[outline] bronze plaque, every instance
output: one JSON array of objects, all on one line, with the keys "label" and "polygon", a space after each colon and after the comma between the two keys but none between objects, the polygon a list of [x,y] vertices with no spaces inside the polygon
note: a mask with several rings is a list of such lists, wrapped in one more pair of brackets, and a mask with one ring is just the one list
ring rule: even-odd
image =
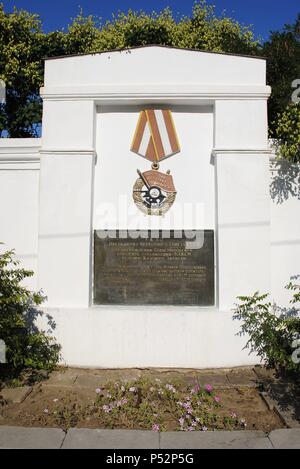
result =
[{"label": "bronze plaque", "polygon": [[118,231],[113,232],[95,231],[94,236],[94,304],[153,305],[191,305],[210,306],[214,305],[214,230],[195,231],[195,239],[191,240],[191,234],[187,237],[183,231],[180,238],[178,232],[158,231],[155,235],[151,232],[140,232],[142,237],[137,237],[137,232],[129,232],[125,238],[126,233]]}]

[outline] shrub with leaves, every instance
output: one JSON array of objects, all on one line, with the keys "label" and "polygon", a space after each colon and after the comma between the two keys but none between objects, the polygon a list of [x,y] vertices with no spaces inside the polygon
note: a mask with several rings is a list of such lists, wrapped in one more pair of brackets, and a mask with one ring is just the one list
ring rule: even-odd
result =
[{"label": "shrub with leaves", "polygon": [[[300,364],[293,359],[294,345],[296,341],[300,338],[300,322],[299,311],[294,306],[292,310],[292,315],[288,313],[277,315],[272,303],[267,300],[268,294],[260,295],[257,291],[253,296],[240,296],[238,298],[241,303],[236,305],[233,318],[242,321],[240,332],[241,335],[247,334],[249,338],[245,346],[252,353],[256,353],[267,365],[281,370],[292,371],[300,371]],[[290,282],[286,288],[294,292],[293,296],[290,302],[293,306],[299,302],[300,296],[300,286]]]},{"label": "shrub with leaves", "polygon": [[276,145],[277,152],[279,157],[283,158],[295,163],[300,161],[300,103],[296,104],[292,104],[287,107],[282,114],[278,115],[278,120],[276,124],[276,129],[275,133],[278,137]]},{"label": "shrub with leaves", "polygon": [[44,332],[39,330],[35,323],[35,319],[42,313],[36,309],[45,299],[41,292],[36,293],[32,292],[22,285],[22,281],[27,278],[32,276],[33,272],[19,267],[19,261],[15,259],[14,250],[7,251],[0,255],[0,338],[5,342],[6,348],[6,355],[7,365],[18,372],[26,368],[50,370],[57,364],[60,354],[60,346],[49,336]]}]

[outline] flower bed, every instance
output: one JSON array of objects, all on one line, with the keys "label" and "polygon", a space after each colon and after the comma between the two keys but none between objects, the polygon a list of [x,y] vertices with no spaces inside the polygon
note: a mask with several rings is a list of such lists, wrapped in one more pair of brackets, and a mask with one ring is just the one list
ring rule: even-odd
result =
[{"label": "flower bed", "polygon": [[74,427],[142,429],[156,431],[194,431],[254,429],[268,431],[282,427],[282,423],[277,415],[268,409],[255,388],[229,388],[216,390],[208,383],[201,387],[196,380],[189,385],[181,383],[163,381],[158,378],[148,379],[144,377],[128,382],[114,381],[93,389],[73,386],[67,387],[35,385],[32,394],[21,404],[4,404],[0,407],[1,425],[41,426],[67,428]]}]

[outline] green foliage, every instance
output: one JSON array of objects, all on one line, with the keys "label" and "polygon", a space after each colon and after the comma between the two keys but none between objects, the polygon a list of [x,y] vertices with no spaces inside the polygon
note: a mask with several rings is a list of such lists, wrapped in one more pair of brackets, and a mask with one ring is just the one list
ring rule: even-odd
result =
[{"label": "green foliage", "polygon": [[103,27],[98,27],[97,33],[93,36],[91,31],[95,31],[96,23],[91,17],[85,18],[81,16],[77,18],[69,29],[69,34],[79,36],[84,27],[89,29],[88,35],[89,41],[88,50],[106,50],[154,44],[213,51],[252,54],[257,52],[258,43],[254,39],[250,28],[241,25],[232,19],[224,15],[220,18],[215,15],[215,9],[202,0],[194,5],[191,17],[176,18],[168,7],[160,13],[154,12],[148,15],[142,11],[136,12],[130,10],[126,13],[120,13],[113,17],[113,21],[107,21]]},{"label": "green foliage", "polygon": [[293,293],[292,299],[291,299],[290,303],[294,305],[295,304],[300,303],[300,286],[295,284],[292,281],[287,284],[286,289],[291,290]]},{"label": "green foliage", "polygon": [[300,162],[300,103],[289,105],[284,111],[278,118],[275,125],[275,134],[279,137],[276,143],[277,153],[279,157],[286,159],[292,162]]},{"label": "green foliage", "polygon": [[41,101],[38,95],[43,73],[43,67],[41,57],[41,45],[43,41],[43,35],[41,29],[41,24],[37,15],[34,15],[22,10],[18,11],[15,9],[13,13],[7,15],[4,11],[3,5],[0,5],[0,78],[4,80],[6,84],[6,105],[2,107],[0,116],[0,134],[5,128],[11,137],[24,137],[35,136],[35,127],[41,120]]},{"label": "green foliage", "polygon": [[0,107],[0,135],[5,129],[10,137],[24,137],[37,136],[37,125],[41,123],[41,101],[39,97],[39,89],[43,84],[43,59],[46,57],[70,54],[86,53],[151,44],[156,44],[216,51],[252,54],[257,52],[258,44],[254,39],[250,28],[242,26],[237,22],[225,16],[218,18],[214,12],[214,7],[210,6],[203,0],[194,5],[191,17],[175,18],[170,9],[148,15],[142,11],[136,12],[119,13],[102,26],[100,19],[91,16],[85,17],[81,11],[65,31],[55,31],[47,34],[43,32],[39,16],[16,8],[12,14],[5,13],[3,5],[0,5],[0,78],[6,82],[7,90],[7,104]]},{"label": "green foliage", "polygon": [[292,82],[296,79],[300,79],[300,13],[293,25],[285,25],[282,31],[272,32],[268,41],[263,44],[262,53],[267,59],[267,82],[272,88],[272,94],[269,100],[269,122],[272,133],[272,137],[277,138],[281,138],[280,129],[276,130],[276,125],[277,116],[282,113],[285,108],[291,103],[291,96],[293,91]]},{"label": "green foliage", "polygon": [[[300,338],[300,323],[299,310],[292,309],[293,315],[287,314],[283,314],[279,315],[275,314],[273,306],[271,302],[267,300],[268,294],[259,295],[258,291],[252,296],[242,296],[238,297],[241,303],[236,305],[234,314],[234,318],[242,321],[240,332],[241,335],[247,334],[249,337],[245,347],[249,349],[251,353],[256,353],[269,366],[293,372],[300,372],[300,364],[293,361],[292,356],[294,351],[293,342]],[[290,289],[294,292],[290,303],[294,305],[299,302],[300,296],[300,286],[291,282],[286,288]]]},{"label": "green foliage", "polygon": [[51,370],[57,364],[60,354],[60,346],[54,342],[54,340],[43,332],[38,330],[34,322],[35,318],[40,314],[36,309],[46,298],[39,292],[35,293],[30,291],[22,285],[23,280],[33,275],[32,271],[24,269],[18,267],[19,262],[14,258],[14,251],[7,251],[0,255],[0,339],[4,340],[6,347],[6,358],[8,363],[14,370],[19,371],[25,368]]},{"label": "green foliage", "polygon": [[[122,49],[153,44],[218,52],[252,55],[262,55],[267,57],[267,79],[272,88],[272,95],[269,102],[269,121],[273,137],[287,142],[282,151],[282,157],[295,160],[292,154],[299,137],[295,137],[295,124],[291,130],[291,135],[284,127],[284,122],[278,126],[277,117],[291,101],[291,82],[300,77],[300,14],[294,25],[287,25],[280,31],[271,33],[270,39],[262,46],[254,38],[251,27],[242,25],[225,14],[218,17],[215,13],[215,7],[204,0],[195,3],[190,16],[177,17],[168,7],[159,13],[146,14],[142,11],[135,12],[131,10],[113,15],[112,20],[102,24],[99,17],[85,16],[82,11],[72,21],[66,30],[44,33],[40,19],[37,15],[16,8],[12,14],[5,13],[3,5],[0,5],[0,78],[7,83],[7,104],[0,107],[0,136],[5,129],[10,137],[29,137],[38,135],[38,127],[41,122],[41,100],[39,96],[39,89],[43,84],[43,58],[52,56],[98,52],[115,49]],[[279,119],[285,119],[284,113]],[[288,118],[291,111],[287,109]]]}]

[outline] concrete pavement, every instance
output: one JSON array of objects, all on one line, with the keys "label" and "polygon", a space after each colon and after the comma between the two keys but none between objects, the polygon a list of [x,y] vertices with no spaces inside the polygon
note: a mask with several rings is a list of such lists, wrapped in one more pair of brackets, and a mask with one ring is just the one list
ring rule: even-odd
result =
[{"label": "concrete pavement", "polygon": [[160,449],[241,449],[283,449],[287,448],[294,449],[300,449],[300,428],[273,430],[269,435],[259,431],[231,431],[199,432],[160,432],[132,430],[114,430],[75,428],[69,429],[66,433],[59,429],[53,428],[32,428],[0,426],[0,449],[30,449],[44,449],[48,448],[55,449]]}]

